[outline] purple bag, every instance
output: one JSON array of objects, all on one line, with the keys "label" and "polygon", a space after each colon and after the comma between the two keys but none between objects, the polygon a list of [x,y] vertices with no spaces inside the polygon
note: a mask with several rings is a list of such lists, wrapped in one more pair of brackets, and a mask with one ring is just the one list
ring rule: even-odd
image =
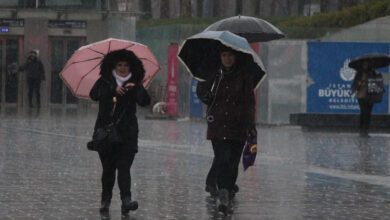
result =
[{"label": "purple bag", "polygon": [[253,165],[255,161],[257,153],[257,136],[254,136],[248,135],[244,149],[242,159],[244,171],[249,167]]}]

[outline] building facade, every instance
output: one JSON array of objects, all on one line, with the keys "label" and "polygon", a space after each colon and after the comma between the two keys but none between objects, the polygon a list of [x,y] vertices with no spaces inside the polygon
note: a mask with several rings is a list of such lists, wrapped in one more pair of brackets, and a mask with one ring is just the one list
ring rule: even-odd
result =
[{"label": "building facade", "polygon": [[353,6],[366,2],[367,0],[116,0],[119,2],[127,2],[132,8],[141,12],[144,18],[152,18],[156,19],[160,18],[199,17],[226,17],[238,15],[238,14],[252,16],[274,16],[303,15],[310,16],[319,12],[330,12]]},{"label": "building facade", "polygon": [[27,105],[27,91],[26,78],[23,72],[18,72],[17,67],[24,63],[28,52],[32,50],[39,50],[39,58],[44,64],[46,79],[41,86],[41,101],[43,106],[61,104],[83,104],[80,100],[74,97],[62,82],[58,75],[73,52],[83,45],[111,37],[131,40],[135,40],[136,14],[127,10],[127,5],[109,5],[106,1],[98,0],[46,1],[42,0],[36,1],[24,0],[14,1],[2,0],[0,10],[0,95],[0,104],[23,106]]}]

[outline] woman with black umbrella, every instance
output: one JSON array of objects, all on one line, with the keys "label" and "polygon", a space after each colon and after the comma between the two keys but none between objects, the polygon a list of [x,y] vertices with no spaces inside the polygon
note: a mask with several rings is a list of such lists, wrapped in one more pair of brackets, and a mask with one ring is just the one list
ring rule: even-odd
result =
[{"label": "woman with black umbrella", "polygon": [[100,77],[91,90],[90,95],[91,99],[99,102],[99,111],[95,126],[95,132],[99,129],[106,127],[111,123],[116,122],[117,126],[118,135],[122,141],[120,144],[107,144],[103,149],[99,150],[99,155],[103,169],[101,180],[102,184],[101,206],[100,212],[103,217],[109,217],[109,208],[111,201],[113,188],[115,181],[115,172],[118,171],[118,184],[120,191],[120,195],[122,202],[121,211],[123,216],[127,216],[130,210],[136,210],[139,204],[131,199],[131,185],[130,168],[133,162],[135,155],[138,151],[138,126],[136,114],[136,105],[145,106],[150,104],[150,97],[141,83],[144,77],[145,71],[142,62],[137,58],[133,52],[126,50],[118,50],[108,53],[102,61],[101,68]]},{"label": "woman with black umbrella", "polygon": [[254,75],[245,71],[241,62],[241,54],[229,47],[221,46],[219,52],[218,68],[209,70],[202,68],[198,71],[208,72],[206,81],[198,83],[197,92],[198,97],[206,104],[208,105],[207,116],[208,127],[207,132],[207,139],[211,140],[215,156],[213,164],[215,167],[214,173],[209,175],[215,175],[217,188],[213,185],[207,186],[209,190],[213,190],[213,193],[217,194],[220,202],[218,209],[225,214],[229,211],[235,191],[234,187],[237,177],[239,164],[245,142],[249,131],[256,133],[254,116],[255,108],[254,89],[258,81],[253,79]]},{"label": "woman with black umbrella", "polygon": [[[374,104],[382,100],[383,88],[384,88],[383,83],[382,75],[375,72],[374,68],[373,63],[368,60],[364,60],[366,61],[361,62],[361,66],[357,70],[352,86],[352,91],[356,93],[356,97],[358,101],[360,109],[360,124],[359,128],[360,136],[365,137],[369,137],[368,132],[371,118],[371,114]],[[382,90],[382,91],[372,91],[378,89]],[[376,85],[378,88],[374,88]]]}]

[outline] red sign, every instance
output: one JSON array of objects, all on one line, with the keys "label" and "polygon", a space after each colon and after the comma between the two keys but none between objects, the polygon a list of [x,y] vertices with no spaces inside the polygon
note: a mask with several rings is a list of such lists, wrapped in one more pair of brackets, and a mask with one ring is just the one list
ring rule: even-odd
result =
[{"label": "red sign", "polygon": [[168,65],[167,74],[168,72],[167,80],[166,95],[166,99],[165,101],[167,105],[167,114],[171,116],[177,116],[178,114],[178,60],[177,56],[178,52],[178,44],[171,44],[168,48]]}]

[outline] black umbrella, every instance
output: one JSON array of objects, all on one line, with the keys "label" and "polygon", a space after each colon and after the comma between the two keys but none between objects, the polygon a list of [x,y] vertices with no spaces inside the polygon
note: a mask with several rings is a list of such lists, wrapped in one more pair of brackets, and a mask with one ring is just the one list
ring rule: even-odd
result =
[{"label": "black umbrella", "polygon": [[386,54],[377,53],[374,53],[370,54],[366,54],[358,57],[350,61],[349,66],[350,67],[356,70],[360,69],[362,65],[365,61],[369,62],[375,69],[378,68],[385,67],[390,65],[390,56]]},{"label": "black umbrella", "polygon": [[221,20],[210,25],[203,31],[224,31],[226,30],[246,38],[248,42],[252,43],[253,42],[264,42],[284,38],[285,36],[279,29],[270,23],[262,19],[247,16],[243,16],[239,15]]},{"label": "black umbrella", "polygon": [[227,31],[208,31],[199,33],[186,39],[181,46],[178,55],[178,57],[185,66],[190,74],[198,80],[203,81],[207,78],[207,69],[215,69],[220,65],[218,48],[222,46],[229,47],[236,51],[236,52],[240,58],[240,64],[246,72],[253,74],[253,79],[256,85],[255,89],[260,85],[266,74],[263,63],[256,53],[252,49],[245,38],[239,36]]}]

